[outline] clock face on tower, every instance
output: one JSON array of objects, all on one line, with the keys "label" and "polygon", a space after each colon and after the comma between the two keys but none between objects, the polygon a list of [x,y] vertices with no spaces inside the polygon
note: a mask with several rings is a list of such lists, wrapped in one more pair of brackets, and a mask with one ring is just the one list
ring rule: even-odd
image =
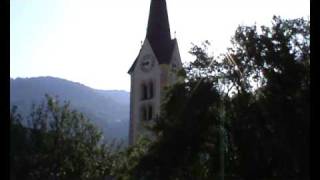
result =
[{"label": "clock face on tower", "polygon": [[141,70],[145,72],[148,72],[153,68],[154,64],[154,60],[152,56],[150,55],[145,55],[145,57],[144,55],[140,64]]}]

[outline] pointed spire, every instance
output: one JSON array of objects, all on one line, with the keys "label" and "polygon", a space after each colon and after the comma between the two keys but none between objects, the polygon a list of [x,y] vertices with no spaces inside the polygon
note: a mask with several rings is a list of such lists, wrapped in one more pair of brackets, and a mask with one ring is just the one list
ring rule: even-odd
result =
[{"label": "pointed spire", "polygon": [[166,0],[151,0],[149,19],[148,24],[146,37],[149,41],[153,50],[155,53],[157,57],[160,64],[167,62],[168,62],[171,54],[172,45],[168,15],[167,8]]},{"label": "pointed spire", "polygon": [[171,39],[170,35],[170,31],[168,15],[167,9],[166,0],[151,0],[150,11],[148,24],[147,31],[147,38],[150,40],[156,38],[160,38]]}]

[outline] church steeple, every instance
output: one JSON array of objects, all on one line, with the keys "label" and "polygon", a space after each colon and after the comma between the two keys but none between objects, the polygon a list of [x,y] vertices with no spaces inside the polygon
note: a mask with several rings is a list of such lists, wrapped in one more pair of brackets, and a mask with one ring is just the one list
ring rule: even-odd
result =
[{"label": "church steeple", "polygon": [[177,71],[182,68],[182,64],[177,41],[176,39],[171,39],[168,14],[166,0],[150,0],[150,9],[146,37],[137,56],[128,72],[131,77],[130,104],[130,118],[129,141],[130,144],[134,144],[139,138],[145,136],[152,139],[156,137],[153,133],[145,127],[152,124],[160,114],[161,106],[163,98],[166,92],[166,87],[173,85],[178,81]]},{"label": "church steeple", "polygon": [[166,0],[151,0],[150,10],[147,31],[147,37],[149,41],[152,40],[159,40],[159,38],[169,40],[171,39],[170,35],[170,31],[168,15],[167,10]]},{"label": "church steeple", "polygon": [[150,43],[153,50],[160,64],[167,63],[169,62],[172,50],[172,46],[173,44],[171,39],[169,22],[167,8],[166,0],[151,0],[149,18],[146,37]]}]

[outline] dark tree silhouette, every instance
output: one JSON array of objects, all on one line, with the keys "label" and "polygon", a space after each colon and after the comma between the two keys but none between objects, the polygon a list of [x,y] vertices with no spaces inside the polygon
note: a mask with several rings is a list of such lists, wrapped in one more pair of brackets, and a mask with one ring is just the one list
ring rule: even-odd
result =
[{"label": "dark tree silhouette", "polygon": [[309,21],[302,19],[285,20],[274,16],[272,27],[240,26],[237,30],[232,40],[233,47],[228,49],[227,53],[217,59],[208,55],[207,48],[210,44],[206,41],[200,46],[195,45],[190,52],[196,59],[186,67],[185,77],[185,81],[178,84],[169,90],[162,108],[162,115],[151,128],[157,137],[148,150],[141,158],[134,170],[135,177],[149,179],[211,179],[215,178],[236,179],[309,179],[309,148],[310,102],[310,45]]},{"label": "dark tree silhouette", "polygon": [[28,128],[22,125],[23,118],[16,111],[16,107],[12,108],[10,119],[11,125],[10,129],[11,135],[10,148],[11,170],[11,179],[100,179],[111,173],[111,167],[113,162],[114,156],[112,152],[112,148],[101,141],[102,133],[85,117],[80,113],[71,109],[68,102],[61,105],[57,99],[47,96],[47,102],[35,107],[35,105],[29,119],[30,127]]}]

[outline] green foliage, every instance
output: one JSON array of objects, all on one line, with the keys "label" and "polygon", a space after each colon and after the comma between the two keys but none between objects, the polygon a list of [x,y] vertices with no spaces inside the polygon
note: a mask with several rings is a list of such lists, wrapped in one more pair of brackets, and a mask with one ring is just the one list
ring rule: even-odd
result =
[{"label": "green foliage", "polygon": [[147,179],[189,179],[196,176],[200,179],[210,179],[212,171],[208,171],[215,165],[211,163],[212,159],[219,158],[220,152],[213,148],[219,144],[219,123],[220,119],[218,114],[220,101],[220,96],[215,87],[215,83],[211,81],[194,81],[190,80],[189,82],[177,84],[167,95],[167,101],[163,105],[162,114],[153,127],[153,131],[158,135],[156,139],[150,146],[148,150],[134,170],[135,177]]},{"label": "green foliage", "polygon": [[[116,91],[108,90],[106,91],[93,89],[80,84],[59,78],[49,77],[36,77],[34,78],[16,78],[10,80],[10,106],[15,105],[19,107],[19,113],[25,117],[29,115],[33,109],[30,108],[33,104],[40,105],[46,93],[52,95],[57,95],[62,103],[65,100],[70,101],[71,105],[70,106],[90,119],[96,126],[100,127],[106,140],[112,141],[114,138],[119,141],[123,140],[126,145],[128,140],[129,102],[129,93],[124,91]],[[25,125],[27,122],[21,122]]]},{"label": "green foliage", "polygon": [[10,157],[12,161],[11,175],[15,179],[99,179],[108,175],[124,180],[139,179],[169,180],[190,179],[241,179],[245,180],[266,179],[309,179],[310,73],[310,22],[303,19],[284,20],[279,17],[273,17],[273,27],[239,26],[232,40],[233,47],[228,49],[227,53],[217,59],[207,54],[210,43],[205,42],[200,46],[194,46],[190,52],[196,59],[186,67],[186,71],[179,72],[185,79],[169,89],[161,108],[161,114],[150,127],[156,138],[151,141],[147,139],[140,139],[136,144],[125,149],[113,151],[111,147],[101,142],[101,134],[82,114],[70,110],[68,102],[62,106],[52,98],[48,97],[48,103],[35,108],[30,117],[30,128],[26,128],[21,125],[22,117],[17,114],[15,107],[11,111],[11,148]]},{"label": "green foliage", "polygon": [[233,47],[222,57],[216,58],[209,56],[207,52],[210,44],[206,41],[200,46],[194,46],[190,52],[196,59],[186,67],[185,81],[176,85],[169,90],[162,107],[161,115],[151,129],[157,137],[149,146],[145,154],[140,157],[137,164],[132,170],[132,179],[266,179],[309,179],[309,136],[310,114],[310,48],[309,21],[302,19],[284,20],[279,17],[274,17],[272,27],[263,26],[259,29],[255,26],[239,26],[232,40]]},{"label": "green foliage", "polygon": [[134,179],[134,169],[138,164],[147,151],[151,142],[149,139],[143,137],[139,139],[138,139],[136,143],[133,145],[121,150],[116,153],[116,158],[115,162],[112,167],[112,173],[111,173],[116,179],[123,180],[129,180]]},{"label": "green foliage", "polygon": [[286,179],[299,178],[309,178],[309,137],[310,115],[310,49],[309,45],[310,39],[309,29],[310,23],[304,19],[283,20],[278,17],[274,17],[273,22],[273,26],[270,28],[262,26],[259,34],[256,27],[239,27],[234,38],[234,48],[229,50],[228,57],[224,59],[224,63],[231,62],[227,66],[233,66],[233,70],[228,71],[233,75],[228,78],[230,83],[237,87],[237,92],[235,96],[228,101],[226,112],[231,123],[231,133],[239,163],[236,168],[240,176],[250,179],[255,179],[263,177],[269,177]]},{"label": "green foliage", "polygon": [[30,128],[21,125],[22,117],[16,113],[16,107],[13,108],[10,116],[11,124],[10,133],[11,131],[11,146],[10,150],[11,166],[11,179],[99,179],[111,173],[111,166],[113,159],[113,154],[110,147],[102,143],[102,133],[96,127],[92,125],[90,121],[79,112],[71,110],[69,103],[60,104],[58,100],[46,95],[47,103],[43,103],[37,107],[34,107],[29,119]]}]

